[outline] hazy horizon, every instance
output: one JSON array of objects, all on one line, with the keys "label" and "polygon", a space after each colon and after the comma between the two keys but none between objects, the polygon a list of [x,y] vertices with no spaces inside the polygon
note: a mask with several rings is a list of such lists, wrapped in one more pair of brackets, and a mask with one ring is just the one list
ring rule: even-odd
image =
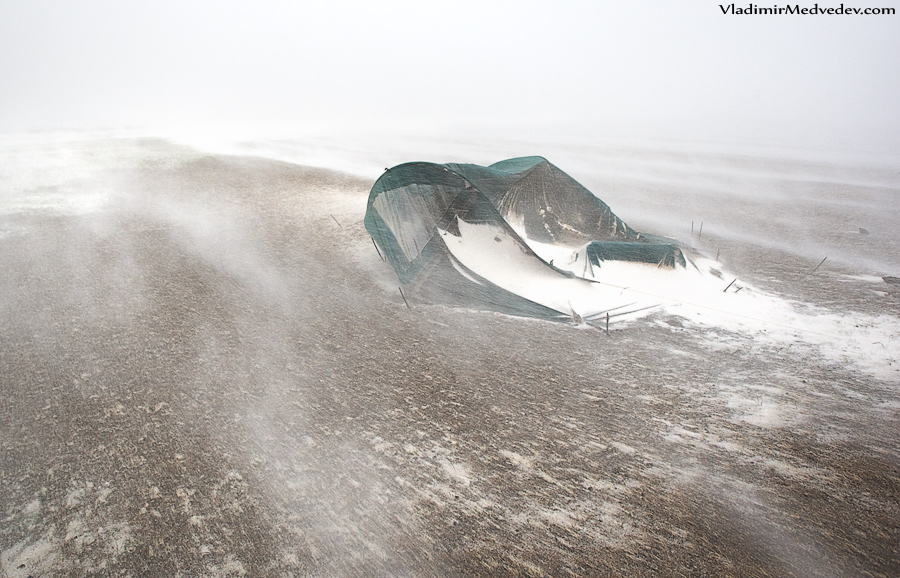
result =
[{"label": "hazy horizon", "polygon": [[[280,127],[301,132],[307,127],[397,126],[426,131],[442,126],[574,128],[611,136],[799,146],[860,152],[885,152],[897,147],[900,130],[900,39],[897,15],[863,16],[727,15],[713,2],[652,3],[564,2],[550,9],[537,2],[456,3],[452,9],[400,1],[377,4],[338,2],[324,6],[272,1],[252,5],[166,1],[149,6],[128,6],[101,0],[72,4],[49,0],[28,3],[0,2],[0,73],[5,80],[0,96],[0,132],[131,127],[201,131],[224,126]],[[817,2],[823,8],[840,2]]]}]

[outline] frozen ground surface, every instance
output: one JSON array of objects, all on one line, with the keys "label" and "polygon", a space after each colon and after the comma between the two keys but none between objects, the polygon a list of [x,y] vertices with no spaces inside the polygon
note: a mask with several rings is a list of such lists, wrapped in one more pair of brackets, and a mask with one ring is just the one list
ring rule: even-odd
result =
[{"label": "frozen ground surface", "polygon": [[[166,140],[111,135],[19,135],[0,142],[0,576],[900,576],[900,312],[900,287],[881,278],[900,275],[900,176],[891,162],[822,160],[704,149],[598,145],[438,142],[343,145],[280,140],[229,145],[246,156],[222,156]],[[417,302],[405,307],[391,269],[379,260],[362,224],[368,190],[382,168],[408,160],[490,162],[521,154],[542,154],[600,195],[630,225],[687,242],[732,273],[755,308],[715,314],[681,303],[603,331]],[[306,167],[313,155],[337,172]]]}]

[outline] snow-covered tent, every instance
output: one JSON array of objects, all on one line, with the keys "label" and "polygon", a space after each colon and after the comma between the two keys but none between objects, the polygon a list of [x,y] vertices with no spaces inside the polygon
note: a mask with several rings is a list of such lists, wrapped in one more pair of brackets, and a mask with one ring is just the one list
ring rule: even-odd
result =
[{"label": "snow-covered tent", "polygon": [[[608,261],[640,262],[670,268],[686,264],[681,250],[673,241],[636,232],[616,216],[605,203],[560,169],[539,156],[505,160],[486,167],[470,164],[405,163],[388,170],[375,182],[368,199],[365,226],[410,293],[476,306],[480,303],[496,310],[529,315],[554,316],[575,314],[573,305],[548,296],[559,283],[582,285],[595,282],[593,269]],[[573,260],[583,259],[584,274],[573,273],[573,268],[542,258],[534,248],[552,246],[567,249]]]}]

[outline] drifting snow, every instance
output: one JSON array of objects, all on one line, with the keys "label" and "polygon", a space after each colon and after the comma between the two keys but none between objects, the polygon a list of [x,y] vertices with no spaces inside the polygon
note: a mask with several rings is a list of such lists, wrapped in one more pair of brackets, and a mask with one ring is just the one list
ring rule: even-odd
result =
[{"label": "drifting snow", "polygon": [[[819,307],[790,301],[758,289],[732,275],[716,260],[695,256],[686,267],[662,268],[651,264],[621,261],[604,261],[600,266],[589,264],[585,248],[538,242],[527,237],[522,230],[516,231],[540,259],[524,250],[515,239],[499,227],[473,224],[458,220],[460,236],[441,231],[446,246],[462,265],[503,289],[577,319],[601,316],[608,313],[617,320],[632,320],[662,311],[701,327],[749,334],[769,344],[785,346],[797,344],[817,347],[823,355],[842,364],[852,364],[882,380],[897,379],[900,366],[895,352],[900,335],[900,319],[887,315],[843,314]],[[549,267],[547,263],[574,276],[568,277]],[[855,278],[855,280],[876,281],[872,276]]]}]

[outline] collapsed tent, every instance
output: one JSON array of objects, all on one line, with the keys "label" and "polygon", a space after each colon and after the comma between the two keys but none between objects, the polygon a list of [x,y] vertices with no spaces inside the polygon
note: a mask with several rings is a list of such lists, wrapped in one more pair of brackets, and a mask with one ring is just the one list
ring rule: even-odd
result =
[{"label": "collapsed tent", "polygon": [[[597,282],[595,269],[610,261],[651,264],[656,267],[672,268],[686,265],[682,250],[669,239],[642,234],[630,228],[590,191],[542,157],[524,157],[502,161],[486,167],[470,164],[405,163],[388,170],[373,184],[364,223],[385,258],[390,263],[408,292],[429,300],[487,308],[521,315],[559,317],[579,317],[579,308],[594,315],[628,307],[624,303],[594,305],[590,285]],[[541,257],[535,247],[564,249],[572,256],[564,263]],[[582,259],[583,273],[571,265]]]}]

